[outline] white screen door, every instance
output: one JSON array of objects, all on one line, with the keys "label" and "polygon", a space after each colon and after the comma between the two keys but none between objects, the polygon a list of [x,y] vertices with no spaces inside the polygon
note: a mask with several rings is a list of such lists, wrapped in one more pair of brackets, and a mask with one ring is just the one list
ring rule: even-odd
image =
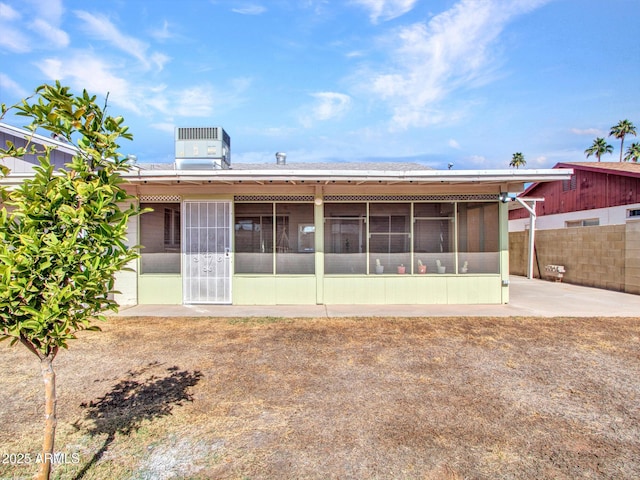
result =
[{"label": "white screen door", "polygon": [[231,285],[232,263],[231,247],[232,221],[231,201],[185,201],[183,205],[184,215],[184,237],[183,272],[184,284],[183,299],[184,303],[221,304],[231,304]]}]

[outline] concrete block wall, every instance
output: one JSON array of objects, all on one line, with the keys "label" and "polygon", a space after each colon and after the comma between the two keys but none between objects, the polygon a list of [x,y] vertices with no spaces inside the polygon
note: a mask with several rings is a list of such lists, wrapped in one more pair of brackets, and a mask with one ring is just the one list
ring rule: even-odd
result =
[{"label": "concrete block wall", "polygon": [[627,221],[626,227],[625,250],[625,291],[628,293],[640,294],[640,219]]},{"label": "concrete block wall", "polygon": [[528,268],[527,264],[528,260],[528,231],[509,232],[509,269],[511,274],[523,276],[527,276],[528,272]]},{"label": "concrete block wall", "polygon": [[[640,221],[623,225],[615,225],[544,230],[536,231],[536,240],[537,262],[534,260],[534,276],[539,277],[538,265],[544,271],[545,264],[563,265],[567,268],[563,281],[570,283],[619,291],[629,291],[633,293],[640,293],[640,272],[639,257]],[[528,247],[528,232],[510,232],[510,274],[527,275]]]}]

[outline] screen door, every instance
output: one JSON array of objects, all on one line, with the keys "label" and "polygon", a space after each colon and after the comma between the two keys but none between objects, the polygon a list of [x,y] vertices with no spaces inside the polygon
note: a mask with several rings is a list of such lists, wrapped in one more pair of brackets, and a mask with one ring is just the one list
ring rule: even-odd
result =
[{"label": "screen door", "polygon": [[183,301],[187,304],[231,304],[231,278],[232,270],[231,237],[232,232],[231,227],[231,202],[225,201],[185,201],[183,205],[184,215],[184,229],[183,276],[184,280]]}]

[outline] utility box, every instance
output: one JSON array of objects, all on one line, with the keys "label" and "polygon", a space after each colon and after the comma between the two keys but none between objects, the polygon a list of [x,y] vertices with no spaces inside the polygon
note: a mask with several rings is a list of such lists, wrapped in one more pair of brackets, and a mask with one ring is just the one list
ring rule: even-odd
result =
[{"label": "utility box", "polygon": [[176,168],[179,170],[194,170],[227,169],[230,167],[230,137],[222,127],[177,127],[175,130],[175,150]]}]

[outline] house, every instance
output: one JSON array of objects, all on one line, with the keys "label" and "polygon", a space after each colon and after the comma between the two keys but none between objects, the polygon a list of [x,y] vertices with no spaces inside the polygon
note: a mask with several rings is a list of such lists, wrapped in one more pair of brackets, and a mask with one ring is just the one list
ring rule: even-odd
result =
[{"label": "house", "polygon": [[[32,143],[39,145],[53,148],[50,157],[52,165],[58,168],[62,167],[66,163],[76,154],[76,148],[65,141],[53,135],[49,137],[27,131],[4,123],[0,123],[0,145],[6,147],[8,141],[17,148],[26,146],[28,137],[32,137]],[[39,164],[36,156],[28,152],[23,158],[5,158],[1,160],[2,164],[9,168],[14,178],[18,178],[21,176],[30,176],[34,165]]]},{"label": "house", "polygon": [[441,304],[508,303],[508,215],[505,193],[522,191],[526,183],[569,179],[569,174],[562,169],[530,170],[434,170],[415,164],[389,163],[342,163],[322,164],[288,163],[285,154],[279,153],[272,164],[231,164],[230,138],[221,127],[176,128],[176,163],[169,165],[140,164],[125,176],[127,190],[138,199],[141,206],[154,210],[137,218],[130,226],[130,243],[143,245],[141,257],[131,270],[118,276],[119,304]]},{"label": "house", "polygon": [[[553,169],[572,169],[573,173],[569,179],[541,183],[535,182],[518,196],[523,197],[544,198],[544,201],[536,202],[536,229],[541,230],[585,226],[623,225],[629,218],[640,217],[640,164],[623,162],[572,162],[556,164]],[[529,226],[529,213],[515,202],[509,212],[509,231],[524,231]]]},{"label": "house", "polygon": [[[509,218],[510,266],[512,275],[534,270],[531,243],[535,243],[535,256],[538,275],[544,277],[547,265],[560,265],[564,267],[564,281],[571,283],[640,294],[640,164],[613,162],[558,163],[553,169],[572,169],[573,173],[569,178],[545,183],[535,182],[519,195],[521,202],[525,199],[535,199],[535,217],[519,203],[514,202],[510,205]],[[530,218],[535,218],[534,235],[529,237]],[[526,255],[530,266],[525,267]]]}]

